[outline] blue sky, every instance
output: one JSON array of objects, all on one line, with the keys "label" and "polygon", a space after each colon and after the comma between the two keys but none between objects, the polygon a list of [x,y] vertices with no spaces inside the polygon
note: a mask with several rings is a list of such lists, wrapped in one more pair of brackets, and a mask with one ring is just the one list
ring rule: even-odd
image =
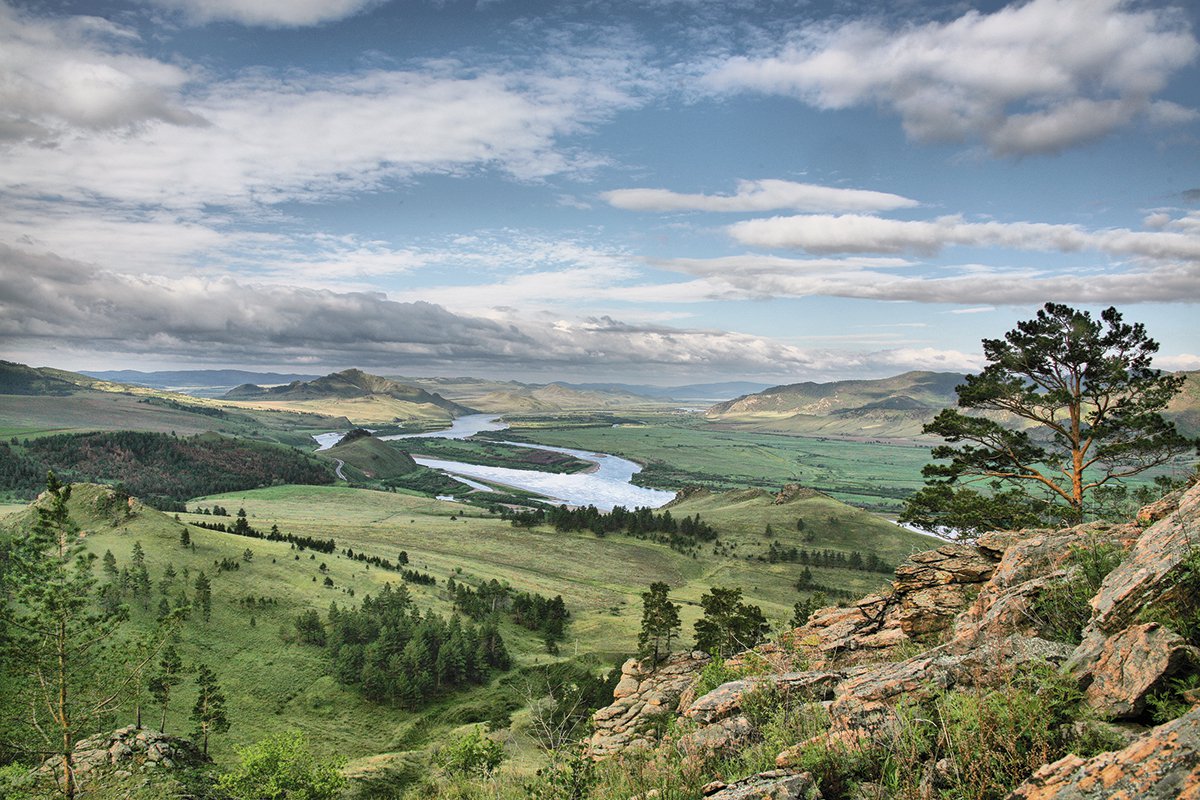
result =
[{"label": "blue sky", "polygon": [[0,2],[0,333],[4,358],[73,369],[245,367],[317,372],[354,366],[385,373],[670,383],[739,378],[781,382],[889,375],[908,369],[970,370],[980,367],[980,338],[999,336],[1048,300],[1096,309],[1115,304],[1162,343],[1159,367],[1200,369],[1195,311],[1200,295],[1200,22],[1195,3],[1043,0],[1024,3],[693,0],[542,2],[511,0],[136,0],[132,2]]}]

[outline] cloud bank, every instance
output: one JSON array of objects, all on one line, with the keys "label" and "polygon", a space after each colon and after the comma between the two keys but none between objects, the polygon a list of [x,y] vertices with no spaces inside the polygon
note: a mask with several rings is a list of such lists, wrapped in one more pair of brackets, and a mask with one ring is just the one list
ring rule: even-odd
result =
[{"label": "cloud bank", "polygon": [[230,21],[249,26],[261,26],[275,28],[311,26],[346,18],[381,4],[387,0],[144,0],[160,8],[180,12],[191,24],[202,24],[218,21]]},{"label": "cloud bank", "polygon": [[1175,72],[1194,61],[1200,48],[1183,15],[1172,9],[1139,9],[1124,0],[1034,0],[986,14],[973,10],[954,20],[895,29],[878,22],[856,21],[807,28],[771,55],[730,57],[708,72],[703,81],[714,92],[751,91],[795,97],[820,109],[842,109],[866,105],[882,106],[898,115],[908,136],[922,142],[981,142],[995,155],[1012,156],[1055,152],[1102,137],[1139,119],[1158,124],[1194,120],[1197,111],[1155,98]]}]

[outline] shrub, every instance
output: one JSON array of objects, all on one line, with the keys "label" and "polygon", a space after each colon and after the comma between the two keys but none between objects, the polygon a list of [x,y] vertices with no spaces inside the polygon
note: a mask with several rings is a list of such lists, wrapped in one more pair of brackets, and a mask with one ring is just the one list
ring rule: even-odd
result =
[{"label": "shrub", "polygon": [[297,731],[267,738],[245,748],[238,749],[240,765],[220,777],[217,786],[235,800],[333,800],[348,783],[335,763],[318,761],[308,749],[303,735]]},{"label": "shrub", "polygon": [[1077,645],[1081,640],[1081,632],[1091,618],[1090,600],[1098,591],[1103,580],[1122,560],[1124,552],[1117,544],[1109,542],[1094,542],[1083,546],[1073,546],[1067,559],[1068,571],[1065,579],[1050,583],[1035,602],[1032,611],[1040,623],[1044,638]]},{"label": "shrub", "polygon": [[436,765],[451,776],[488,778],[500,765],[505,757],[502,744],[484,736],[481,728],[477,726],[468,734],[440,751],[435,758]]}]

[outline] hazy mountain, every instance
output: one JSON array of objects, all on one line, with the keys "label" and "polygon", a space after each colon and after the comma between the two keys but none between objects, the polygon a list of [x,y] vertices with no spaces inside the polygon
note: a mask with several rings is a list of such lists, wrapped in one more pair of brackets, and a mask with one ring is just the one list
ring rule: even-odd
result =
[{"label": "hazy mountain", "polygon": [[826,415],[842,411],[881,409],[906,411],[926,409],[936,410],[956,403],[955,387],[963,382],[965,376],[957,373],[908,372],[897,376],[874,380],[849,380],[824,383],[807,382],[774,387],[713,406],[706,414],[713,418],[732,415],[777,415],[788,416],[796,414]]},{"label": "hazy mountain", "polygon": [[727,400],[741,396],[756,393],[770,388],[770,384],[745,381],[729,381],[725,382],[706,383],[671,386],[658,386],[638,384],[604,383],[565,384],[571,387],[583,390],[624,393],[662,400],[701,402],[709,403]]},{"label": "hazy mountain", "polygon": [[244,384],[274,385],[317,379],[319,375],[247,371],[238,369],[206,369],[202,370],[144,371],[130,370],[88,371],[81,374],[104,380],[153,388],[183,391],[210,389],[227,389]]},{"label": "hazy mountain", "polygon": [[376,397],[385,397],[411,404],[437,406],[455,417],[478,412],[474,410],[421,388],[403,384],[388,378],[369,374],[357,369],[349,369],[308,381],[293,381],[283,386],[265,387],[254,384],[244,384],[229,391],[222,398],[229,400],[309,401],[314,400],[343,400]]}]

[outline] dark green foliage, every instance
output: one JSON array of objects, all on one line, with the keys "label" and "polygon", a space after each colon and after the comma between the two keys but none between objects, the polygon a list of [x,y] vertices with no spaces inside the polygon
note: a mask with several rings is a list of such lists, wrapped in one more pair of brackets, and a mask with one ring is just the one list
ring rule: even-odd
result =
[{"label": "dark green foliage", "polygon": [[310,610],[298,615],[295,621],[298,640],[302,643],[323,647],[326,643],[326,633],[317,611]]},{"label": "dark green foliage", "polygon": [[3,660],[3,690],[13,690],[18,707],[25,709],[20,722],[36,751],[63,755],[63,769],[58,788],[69,798],[75,794],[72,754],[75,743],[103,725],[121,697],[139,677],[141,663],[118,667],[107,651],[125,615],[119,605],[114,611],[97,607],[92,562],[66,505],[71,491],[51,472],[46,480],[47,494],[35,508],[36,518],[28,534],[9,544],[3,575],[0,650]]},{"label": "dark green foliage", "polygon": [[993,482],[991,492],[982,492],[972,488],[943,482],[929,483],[909,498],[899,520],[926,530],[949,529],[969,538],[991,530],[1015,530],[1056,524],[1053,505],[1044,498],[1033,496],[1017,488],[1003,489],[998,482]]},{"label": "dark green foliage", "polygon": [[793,615],[789,623],[790,627],[797,628],[801,627],[807,623],[815,611],[829,604],[827,597],[823,592],[817,591],[796,602],[793,609]]},{"label": "dark green foliage", "polygon": [[370,701],[391,703],[412,709],[421,707],[438,695],[459,687],[486,682],[491,668],[507,669],[512,661],[493,622],[477,628],[454,617],[448,621],[430,612],[422,615],[403,586],[395,589],[386,583],[378,597],[366,596],[358,610],[330,609],[327,642],[335,676],[341,683],[356,686]]},{"label": "dark green foliage", "polygon": [[497,614],[506,614],[515,623],[527,629],[542,633],[547,642],[557,642],[563,640],[566,625],[570,615],[561,596],[550,598],[534,593],[514,591],[511,586],[493,579],[475,589],[463,582],[456,582],[451,579],[447,586],[457,610],[476,620],[482,620]]},{"label": "dark green foliage", "polygon": [[332,800],[340,796],[348,781],[339,770],[339,762],[323,762],[313,756],[303,735],[297,731],[274,736],[244,748],[238,748],[239,764],[218,779],[218,788],[231,800],[285,800],[290,797],[302,800]]},{"label": "dark green foliage", "polygon": [[826,550],[810,550],[794,547],[786,547],[776,542],[771,542],[765,559],[770,563],[781,563],[785,562],[829,568],[837,568],[891,574],[896,566],[887,562],[874,553],[868,553],[865,557],[860,551],[851,551],[848,555],[842,551]]},{"label": "dark green foliage", "polygon": [[679,552],[690,553],[701,543],[715,540],[718,535],[716,530],[696,516],[676,520],[668,509],[658,514],[653,509],[640,507],[631,511],[621,506],[614,507],[611,512],[603,513],[593,506],[578,508],[559,506],[518,512],[503,507],[499,510],[503,518],[510,520],[514,527],[531,527],[542,524],[552,525],[560,532],[589,530],[599,536],[618,533],[665,544]]},{"label": "dark green foliage", "polygon": [[742,602],[742,589],[714,587],[708,593],[702,596],[700,602],[704,615],[694,626],[697,649],[716,654],[723,658],[748,649],[762,641],[769,628],[760,607]]},{"label": "dark green foliage", "polygon": [[226,699],[218,684],[216,676],[207,665],[202,663],[197,666],[196,686],[197,690],[197,697],[191,713],[191,719],[195,726],[193,734],[202,738],[203,752],[207,754],[210,734],[229,731],[230,724],[225,708]]},{"label": "dark green foliage", "polygon": [[1079,644],[1082,631],[1090,619],[1092,611],[1090,601],[1097,593],[1103,580],[1122,560],[1125,552],[1115,543],[1098,541],[1089,545],[1072,547],[1065,565],[1068,570],[1067,576],[1049,583],[1033,604],[1032,610],[1045,638],[1070,644]]},{"label": "dark green foliage", "polygon": [[681,628],[679,615],[680,605],[670,602],[668,584],[661,582],[651,583],[648,591],[642,594],[643,608],[641,627],[638,640],[638,653],[644,658],[650,657],[653,663],[657,663],[662,655],[669,655],[672,639],[679,635]]},{"label": "dark green foliage", "polygon": [[0,452],[0,488],[28,492],[38,486],[34,476],[51,468],[74,481],[121,481],[129,493],[142,498],[156,497],[156,503],[174,511],[178,502],[196,496],[249,489],[285,483],[306,484],[332,484],[336,478],[328,464],[297,450],[279,445],[227,438],[211,434],[188,437],[177,437],[159,433],[123,431],[56,435],[29,441],[23,454],[16,455],[6,444]]},{"label": "dark green foliage", "polygon": [[149,683],[149,691],[162,712],[160,731],[165,732],[166,720],[173,688],[182,680],[183,663],[173,643],[167,643],[161,653],[157,670],[152,674]]},{"label": "dark green foliage", "polygon": [[194,598],[194,605],[199,611],[204,622],[210,621],[211,617],[211,583],[204,572],[200,572],[195,579],[194,587],[195,591]]},{"label": "dark green foliage", "polygon": [[[1140,473],[1195,449],[1197,443],[1180,435],[1159,413],[1182,388],[1183,376],[1167,375],[1150,367],[1158,346],[1141,324],[1126,325],[1115,308],[1105,309],[1095,321],[1088,312],[1048,302],[1033,320],[1023,321],[1001,339],[985,339],[982,343],[988,366],[956,388],[960,409],[1012,416],[1029,428],[1006,427],[990,416],[968,415],[953,409],[943,410],[923,431],[944,437],[949,444],[933,448],[932,456],[942,461],[925,466],[924,473],[931,485],[986,479],[1030,497],[1038,507],[1032,512],[1050,520],[1081,521],[1094,491]],[[926,521],[943,501],[937,523],[965,531],[1004,527],[1005,519],[987,520],[988,507],[980,498],[942,493],[919,494],[918,503],[906,511],[905,519]],[[995,510],[1001,518],[1011,513],[1011,502],[1002,495]],[[961,521],[948,512],[957,505],[971,512]]]},{"label": "dark green foliage", "polygon": [[284,534],[279,531],[277,526],[273,525],[270,531],[264,535],[261,531],[250,526],[243,514],[232,526],[224,523],[196,522],[191,524],[204,529],[234,534],[250,538],[263,539],[270,541],[287,541],[302,550],[311,549],[324,553],[333,553],[336,549],[336,543],[334,539],[319,539],[307,536],[300,536],[289,533]]}]

